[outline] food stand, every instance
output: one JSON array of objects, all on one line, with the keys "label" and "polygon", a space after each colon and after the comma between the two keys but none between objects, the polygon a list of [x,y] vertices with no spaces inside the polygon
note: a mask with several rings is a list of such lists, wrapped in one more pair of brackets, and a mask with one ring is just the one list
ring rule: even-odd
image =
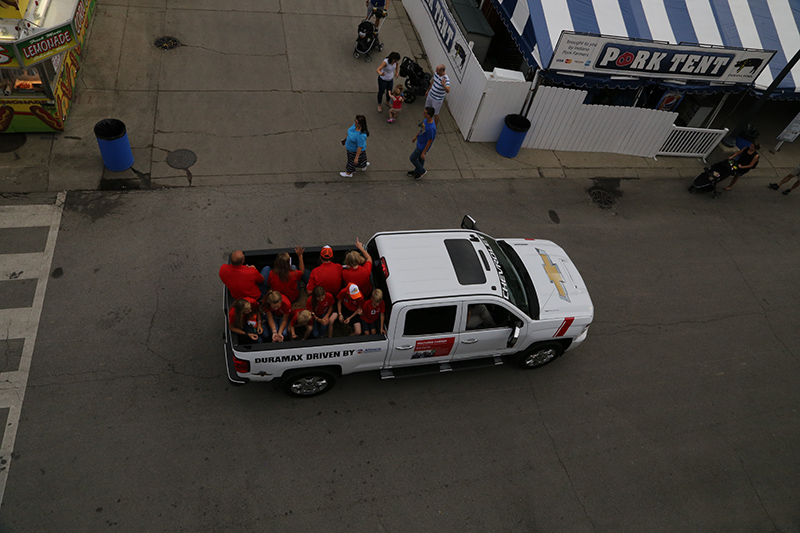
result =
[{"label": "food stand", "polygon": [[63,131],[73,95],[81,59],[82,48],[96,0],[0,0],[0,132],[48,132]]}]

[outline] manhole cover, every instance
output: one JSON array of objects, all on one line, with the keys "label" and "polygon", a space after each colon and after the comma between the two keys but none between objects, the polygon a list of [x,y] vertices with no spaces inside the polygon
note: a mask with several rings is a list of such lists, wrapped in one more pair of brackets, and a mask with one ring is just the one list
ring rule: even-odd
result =
[{"label": "manhole cover", "polygon": [[12,152],[18,149],[24,145],[27,138],[25,133],[2,133],[0,136],[0,152]]},{"label": "manhole cover", "polygon": [[616,200],[612,194],[606,191],[599,189],[594,189],[589,191],[589,195],[593,202],[604,208],[608,208],[614,205]]},{"label": "manhole cover", "polygon": [[166,159],[167,164],[171,167],[177,169],[187,169],[193,165],[196,162],[197,158],[195,153],[187,149],[179,149],[169,153]]},{"label": "manhole cover", "polygon": [[175,48],[181,45],[180,41],[177,38],[166,36],[159,38],[155,40],[154,45],[158,48],[164,50],[170,50]]}]

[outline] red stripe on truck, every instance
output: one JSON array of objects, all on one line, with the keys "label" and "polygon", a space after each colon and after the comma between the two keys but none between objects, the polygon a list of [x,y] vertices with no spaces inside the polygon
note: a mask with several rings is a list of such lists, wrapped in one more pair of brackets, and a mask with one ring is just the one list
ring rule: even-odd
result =
[{"label": "red stripe on truck", "polygon": [[572,324],[574,320],[574,317],[569,317],[564,320],[555,334],[554,337],[559,337],[563,336]]}]

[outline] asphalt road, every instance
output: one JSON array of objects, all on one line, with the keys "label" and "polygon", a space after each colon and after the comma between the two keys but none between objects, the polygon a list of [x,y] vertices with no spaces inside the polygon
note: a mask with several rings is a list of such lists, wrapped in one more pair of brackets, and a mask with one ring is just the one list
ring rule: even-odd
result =
[{"label": "asphalt road", "polygon": [[[672,180],[605,182],[618,195],[616,207],[601,210],[587,196],[591,180],[513,180],[313,184],[68,194],[52,265],[62,274],[49,280],[0,520],[1,531],[336,531],[791,532],[800,530],[800,335],[796,326],[800,300],[798,239],[799,200],[744,181],[720,200],[687,194],[684,183]],[[534,237],[554,240],[569,252],[590,288],[597,315],[586,343],[548,366],[531,372],[503,367],[381,382],[376,372],[345,376],[331,393],[305,400],[287,398],[271,384],[230,387],[223,371],[219,268],[230,249],[349,243],[381,230],[456,227],[465,212],[474,215],[483,231],[497,237]]]}]

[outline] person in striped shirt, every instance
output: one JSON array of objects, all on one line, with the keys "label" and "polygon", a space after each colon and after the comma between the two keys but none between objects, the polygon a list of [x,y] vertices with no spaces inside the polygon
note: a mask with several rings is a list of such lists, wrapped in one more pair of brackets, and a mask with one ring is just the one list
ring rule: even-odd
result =
[{"label": "person in striped shirt", "polygon": [[439,113],[445,97],[450,91],[450,81],[445,72],[445,66],[441,64],[436,67],[436,72],[432,79],[430,87],[426,92],[426,100],[425,107],[431,107],[435,110],[434,117],[435,124],[438,129],[439,121]]}]

